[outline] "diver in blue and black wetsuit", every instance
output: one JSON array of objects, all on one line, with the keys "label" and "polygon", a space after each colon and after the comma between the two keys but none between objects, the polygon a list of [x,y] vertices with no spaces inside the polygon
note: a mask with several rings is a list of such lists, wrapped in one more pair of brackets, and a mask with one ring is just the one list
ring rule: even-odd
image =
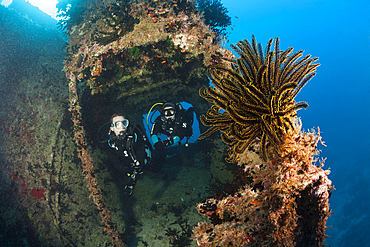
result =
[{"label": "diver in blue and black wetsuit", "polygon": [[127,119],[121,114],[114,114],[111,118],[111,125],[109,133],[111,138],[107,141],[111,148],[113,155],[111,155],[115,168],[120,171],[125,173],[129,177],[129,181],[125,187],[125,193],[131,196],[138,178],[143,172],[143,168],[150,170],[151,158],[151,146],[145,134],[138,125],[130,124],[128,119]]},{"label": "diver in blue and black wetsuit", "polygon": [[[154,148],[158,151],[161,160],[163,161],[166,156],[165,148],[180,142],[184,137],[188,137],[192,136],[193,132],[192,128],[193,118],[193,109],[192,107],[186,110],[182,106],[179,102],[175,104],[170,102],[167,102],[162,105],[160,112],[162,114],[156,118],[152,126],[151,131],[151,139],[153,143]],[[158,134],[163,134],[168,137],[163,141],[158,138]],[[187,140],[185,144],[187,145]]]}]

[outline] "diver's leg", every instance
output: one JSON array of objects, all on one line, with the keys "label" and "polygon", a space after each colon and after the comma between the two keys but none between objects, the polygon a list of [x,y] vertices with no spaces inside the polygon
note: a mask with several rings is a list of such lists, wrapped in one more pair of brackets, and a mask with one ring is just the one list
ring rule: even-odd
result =
[{"label": "diver's leg", "polygon": [[135,166],[135,164],[132,164],[132,166],[130,170],[125,174],[129,177],[129,181],[126,185],[124,189],[124,193],[128,195],[130,195],[132,194],[135,187],[137,181],[139,177],[143,172],[142,171],[142,165]]},{"label": "diver's leg", "polygon": [[167,154],[166,150],[163,148],[159,148],[161,149],[157,149],[155,154],[156,154],[153,158],[150,165],[150,171],[154,173],[159,173],[161,170],[165,161]]}]

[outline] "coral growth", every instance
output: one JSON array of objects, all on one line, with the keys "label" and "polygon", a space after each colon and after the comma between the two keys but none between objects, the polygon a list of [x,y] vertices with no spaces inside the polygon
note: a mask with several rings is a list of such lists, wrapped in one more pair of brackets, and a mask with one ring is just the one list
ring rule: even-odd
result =
[{"label": "coral growth", "polygon": [[218,33],[222,36],[226,36],[226,27],[230,25],[231,25],[231,20],[230,16],[227,15],[228,11],[222,4],[219,0],[196,0],[199,11],[204,15],[205,23],[205,24],[210,26],[213,31]]},{"label": "coral growth", "polygon": [[[69,36],[64,70],[69,84],[70,95],[69,99],[75,138],[77,144],[78,156],[82,162],[82,171],[88,184],[90,196],[98,208],[108,233],[112,238],[115,245],[124,245],[114,224],[110,223],[110,213],[103,201],[102,192],[99,188],[93,171],[94,167],[88,147],[86,128],[83,124],[81,104],[88,105],[91,97],[99,97],[95,94],[109,94],[109,99],[118,100],[125,97],[125,105],[139,112],[136,108],[148,106],[150,100],[168,94],[172,97],[181,91],[190,97],[196,97],[196,88],[208,84],[205,67],[212,63],[220,62],[222,56],[233,58],[232,53],[222,48],[215,40],[216,34],[206,25],[197,11],[193,1],[140,1],[69,1],[74,3],[71,9],[67,9],[68,0],[59,3],[59,7],[70,19],[61,21],[61,28],[65,27]],[[85,84],[92,91],[87,100],[83,91]],[[91,114],[96,106],[83,108],[90,111],[87,115]],[[107,107],[99,104],[99,108]],[[191,89],[193,93],[185,91]]]},{"label": "coral growth", "polygon": [[44,195],[45,190],[43,188],[39,189],[39,190],[34,187],[31,191],[31,197],[32,195],[35,199],[39,199],[41,201],[43,197],[45,200],[45,193]]},{"label": "coral growth", "polygon": [[237,161],[252,180],[233,195],[217,200],[212,198],[198,205],[198,211],[210,219],[210,223],[200,223],[194,230],[195,238],[200,246],[323,246],[325,238],[325,224],[330,213],[328,201],[331,194],[331,182],[328,178],[329,171],[322,170],[323,160],[317,164],[319,152],[317,146],[321,139],[320,132],[303,132],[301,122],[296,116],[296,111],[307,106],[306,102],[295,102],[294,98],[301,89],[315,74],[316,67],[320,64],[311,64],[318,59],[307,56],[299,60],[302,55],[302,50],[291,55],[293,48],[283,51],[279,50],[279,38],[275,42],[275,49],[271,51],[272,39],[268,44],[264,55],[261,47],[253,37],[252,44],[245,40],[233,47],[241,57],[228,66],[216,64],[210,67],[210,76],[215,88],[201,89],[200,95],[214,104],[201,119],[205,125],[212,127],[200,136],[205,137],[218,130],[222,132],[221,138],[229,147],[228,162]]},{"label": "coral growth", "polygon": [[[200,140],[218,130],[222,132],[221,137],[229,147],[229,155],[228,162],[234,162],[251,144],[256,138],[260,138],[260,147],[263,159],[268,160],[268,145],[272,146],[274,153],[280,156],[280,147],[283,135],[292,127],[291,119],[296,115],[296,111],[309,105],[305,102],[295,102],[295,97],[302,88],[315,74],[316,67],[320,64],[312,64],[318,58],[310,58],[310,54],[301,59],[303,50],[292,54],[293,47],[281,52],[279,48],[279,38],[275,39],[274,50],[270,50],[273,40],[269,41],[264,55],[261,44],[257,44],[253,36],[251,44],[246,40],[238,42],[233,48],[241,56],[235,62],[228,66],[221,64],[215,64],[209,68],[210,76],[215,87],[200,90],[200,95],[215,105],[210,108],[205,116],[201,116],[202,123],[212,127],[200,136]],[[220,112],[221,109],[227,112]]]},{"label": "coral growth", "polygon": [[111,220],[110,212],[104,203],[103,198],[102,192],[98,185],[94,170],[93,160],[92,159],[90,153],[87,148],[85,133],[83,126],[81,124],[82,121],[79,103],[77,95],[76,85],[76,81],[71,81],[69,86],[70,88],[70,97],[74,100],[71,106],[70,110],[72,114],[72,120],[74,124],[74,136],[77,146],[78,157],[82,162],[82,172],[88,185],[90,197],[94,202],[97,207],[102,218],[102,222],[106,225],[106,232],[111,236],[113,244],[116,246],[125,246],[122,239],[116,228],[116,224],[112,223]]},{"label": "coral growth", "polygon": [[[212,31],[204,22],[201,15],[197,12],[194,3],[190,1],[181,1],[175,4],[170,1],[154,1],[146,0],[139,4],[134,1],[129,4],[125,1],[104,1],[98,3],[84,2],[76,3],[70,20],[67,25],[69,40],[67,51],[69,55],[66,60],[65,65],[66,76],[70,81],[75,78],[89,86],[92,94],[102,93],[111,94],[112,98],[119,99],[124,97],[136,105],[145,104],[149,97],[156,98],[163,92],[170,91],[174,94],[181,91],[192,90],[208,83],[205,66],[220,61],[222,57],[233,57],[231,52],[222,48],[216,39],[217,34]],[[77,21],[77,16],[83,16],[83,20]],[[77,9],[80,13],[74,13]],[[147,94],[150,89],[151,94]],[[135,95],[136,97],[126,97]]]},{"label": "coral growth", "polygon": [[198,212],[207,215],[212,223],[200,223],[194,230],[194,237],[200,246],[323,246],[325,237],[325,223],[330,213],[328,201],[331,189],[331,182],[328,178],[329,171],[321,168],[323,161],[317,164],[319,152],[317,146],[321,139],[320,133],[311,132],[306,133],[301,131],[301,123],[294,119],[293,128],[288,130],[283,139],[281,157],[273,161],[260,163],[256,163],[246,157],[253,152],[246,150],[242,155],[249,163],[240,162],[253,177],[253,182],[241,189],[233,195],[218,201],[214,199],[209,199],[205,202],[198,205]]},{"label": "coral growth", "polygon": [[[58,201],[53,200],[56,196],[50,185],[51,179],[56,177],[60,162],[55,160],[53,155],[60,150],[55,149],[55,144],[63,117],[66,104],[67,91],[62,70],[62,64],[65,54],[62,47],[64,42],[57,29],[53,29],[56,21],[44,14],[37,8],[22,0],[13,2],[9,8],[0,7],[1,24],[0,30],[2,38],[1,45],[0,79],[2,86],[0,93],[1,102],[0,111],[0,123],[1,141],[0,145],[1,159],[0,174],[1,180],[0,197],[2,201],[0,225],[2,232],[0,236],[0,242],[5,246],[46,245],[63,246],[66,241],[57,225],[59,220],[53,212],[58,212]],[[54,22],[54,26],[45,24]]]}]

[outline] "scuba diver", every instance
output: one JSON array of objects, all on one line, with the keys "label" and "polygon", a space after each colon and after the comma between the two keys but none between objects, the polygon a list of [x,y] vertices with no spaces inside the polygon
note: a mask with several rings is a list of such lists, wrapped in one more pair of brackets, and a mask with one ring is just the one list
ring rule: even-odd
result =
[{"label": "scuba diver", "polygon": [[[156,118],[152,126],[151,131],[151,138],[154,147],[156,151],[158,151],[160,158],[160,160],[164,161],[166,154],[165,147],[168,147],[178,143],[180,144],[184,137],[187,137],[185,144],[185,146],[188,146],[188,139],[192,136],[193,132],[192,128],[193,120],[193,107],[188,108],[190,109],[185,110],[179,102],[175,104],[170,102],[165,102],[162,106],[160,110],[161,115]],[[158,134],[163,134],[167,136],[166,140],[161,141],[158,136]]]},{"label": "scuba diver", "polygon": [[145,134],[140,127],[141,126],[131,124],[122,114],[113,114],[110,120],[110,127],[108,144],[112,149],[112,153],[111,158],[113,159],[113,163],[116,169],[122,172],[125,172],[129,179],[129,181],[125,187],[125,194],[130,195],[133,193],[134,188],[139,176],[143,173],[143,168],[150,170],[151,160],[151,146]]}]

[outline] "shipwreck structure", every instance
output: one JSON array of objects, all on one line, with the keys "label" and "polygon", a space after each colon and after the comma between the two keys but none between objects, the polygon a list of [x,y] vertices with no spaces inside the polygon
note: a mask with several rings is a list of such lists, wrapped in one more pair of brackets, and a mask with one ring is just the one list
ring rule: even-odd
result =
[{"label": "shipwreck structure", "polygon": [[[301,59],[302,52],[280,51],[278,41],[269,43],[265,54],[254,38],[251,43],[244,41],[235,46],[241,58],[236,58],[231,51],[222,47],[226,27],[230,22],[227,11],[219,1],[166,0],[62,0],[57,5],[63,18],[58,25],[64,36],[56,29],[46,27],[21,12],[24,0],[18,0],[8,9],[0,5],[0,31],[4,36],[0,59],[1,105],[0,119],[1,143],[1,182],[0,193],[5,203],[1,204],[1,241],[12,241],[18,245],[53,246],[149,246],[155,244],[162,246],[305,246],[323,246],[325,237],[325,222],[330,213],[328,201],[332,187],[327,176],[330,172],[322,170],[323,160],[318,161],[318,145],[321,140],[319,133],[303,131],[295,112],[308,105],[304,102],[295,102],[294,97],[313,76],[317,65],[309,56]],[[208,130],[201,126],[203,139],[187,148],[175,147],[166,162],[162,174],[144,174],[135,188],[134,196],[128,200],[120,192],[122,188],[121,178],[112,168],[105,144],[100,143],[98,135],[105,132],[106,124],[113,113],[122,112],[133,122],[144,124],[143,116],[156,102],[189,102]],[[17,238],[8,237],[11,232],[19,232]],[[222,137],[211,133],[222,132]]]}]

